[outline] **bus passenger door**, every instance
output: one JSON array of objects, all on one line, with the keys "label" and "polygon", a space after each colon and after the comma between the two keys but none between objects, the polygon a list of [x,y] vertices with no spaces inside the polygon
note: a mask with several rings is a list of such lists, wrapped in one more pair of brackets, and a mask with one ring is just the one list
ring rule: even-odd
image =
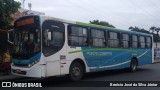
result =
[{"label": "bus passenger door", "polygon": [[47,73],[46,71],[47,76],[52,76],[59,75],[61,74],[60,69],[61,71],[60,62],[62,61],[60,61],[66,54],[65,55],[66,50],[63,48],[65,48],[64,45],[64,39],[65,41],[64,35],[65,37],[64,32],[64,30],[65,28],[63,23],[52,20],[48,20],[44,21],[44,22],[42,26],[43,32],[42,30],[43,38],[43,51],[45,58],[46,63],[47,65],[46,69]]}]

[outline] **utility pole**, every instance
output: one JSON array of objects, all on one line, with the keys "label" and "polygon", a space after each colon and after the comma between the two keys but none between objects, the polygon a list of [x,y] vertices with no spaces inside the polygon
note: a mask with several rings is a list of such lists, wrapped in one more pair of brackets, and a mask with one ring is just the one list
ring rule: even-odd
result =
[{"label": "utility pole", "polygon": [[28,11],[30,15],[31,13],[32,4],[30,3],[28,3],[28,6],[29,10]]},{"label": "utility pole", "polygon": [[28,3],[28,6],[31,11],[32,5],[31,3],[30,3]]},{"label": "utility pole", "polygon": [[21,0],[22,2],[22,7],[24,10],[25,4],[25,0]]}]

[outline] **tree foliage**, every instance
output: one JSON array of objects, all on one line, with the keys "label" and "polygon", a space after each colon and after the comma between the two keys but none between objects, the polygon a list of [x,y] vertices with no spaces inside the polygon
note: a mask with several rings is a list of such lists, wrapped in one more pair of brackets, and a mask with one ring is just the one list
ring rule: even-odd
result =
[{"label": "tree foliage", "polygon": [[114,28],[116,27],[112,25],[107,22],[104,21],[94,20],[89,22],[92,24],[93,24],[105,26]]},{"label": "tree foliage", "polygon": [[152,33],[150,34],[153,34],[154,41],[156,42],[160,42],[160,38],[159,34],[160,28],[158,27],[153,26],[148,30]]},{"label": "tree foliage", "polygon": [[139,32],[146,33],[150,34],[151,33],[143,28],[144,29],[142,29],[135,26],[136,27],[131,27],[133,26],[129,27],[129,30]]},{"label": "tree foliage", "polygon": [[129,30],[139,32],[150,34],[154,35],[153,36],[154,42],[159,42],[160,41],[160,37],[159,34],[160,28],[158,27],[153,26],[148,30],[142,29],[135,26],[136,27],[131,27],[133,26],[129,27]]},{"label": "tree foliage", "polygon": [[160,28],[160,27],[158,27],[152,26],[149,31],[151,31],[151,33],[157,32],[155,33],[158,34],[159,34]]},{"label": "tree foliage", "polygon": [[17,2],[13,0],[0,0],[0,28],[2,29],[3,28],[8,29],[12,19],[11,16],[13,14],[18,11],[18,8],[20,8],[20,2]]}]

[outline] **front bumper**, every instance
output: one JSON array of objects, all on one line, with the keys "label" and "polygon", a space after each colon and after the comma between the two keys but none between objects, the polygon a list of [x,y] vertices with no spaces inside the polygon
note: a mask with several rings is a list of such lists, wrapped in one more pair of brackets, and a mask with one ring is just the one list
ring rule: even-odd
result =
[{"label": "front bumper", "polygon": [[42,74],[41,69],[39,64],[38,63],[29,68],[21,67],[16,66],[13,64],[11,64],[11,73],[15,75],[23,76],[28,77],[42,77]]}]

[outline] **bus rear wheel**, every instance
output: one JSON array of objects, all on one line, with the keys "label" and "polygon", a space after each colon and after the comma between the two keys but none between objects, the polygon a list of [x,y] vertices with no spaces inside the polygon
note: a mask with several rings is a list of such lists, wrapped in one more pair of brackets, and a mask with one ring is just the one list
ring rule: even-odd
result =
[{"label": "bus rear wheel", "polygon": [[82,64],[81,64],[78,62],[74,62],[73,64],[72,62],[69,72],[69,76],[72,81],[80,81],[78,80],[82,79],[83,75],[83,71],[84,73],[83,68]]},{"label": "bus rear wheel", "polygon": [[130,71],[133,72],[137,71],[137,69],[138,63],[136,59],[132,59],[130,63]]}]

